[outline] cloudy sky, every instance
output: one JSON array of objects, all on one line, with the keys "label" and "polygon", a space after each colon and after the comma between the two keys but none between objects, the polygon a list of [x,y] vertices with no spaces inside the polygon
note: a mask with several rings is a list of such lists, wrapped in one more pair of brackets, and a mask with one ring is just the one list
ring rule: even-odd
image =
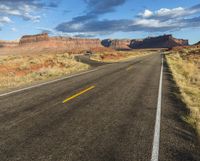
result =
[{"label": "cloudy sky", "polygon": [[200,41],[200,0],[0,0],[0,39],[10,40],[17,39],[26,34],[35,34],[43,32],[47,32],[52,35],[59,35],[83,37],[113,38],[142,38],[148,36],[154,36],[162,34],[172,34],[176,37],[189,39],[191,44]]}]

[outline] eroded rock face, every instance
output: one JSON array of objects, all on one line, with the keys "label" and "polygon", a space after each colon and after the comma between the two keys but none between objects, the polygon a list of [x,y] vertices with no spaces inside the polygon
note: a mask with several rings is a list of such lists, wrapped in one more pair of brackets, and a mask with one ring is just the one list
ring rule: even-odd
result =
[{"label": "eroded rock face", "polygon": [[130,47],[133,48],[171,48],[177,46],[187,46],[188,44],[188,40],[181,39],[177,39],[173,37],[171,36],[173,35],[162,35],[164,36],[153,37],[149,37],[145,39],[139,39],[141,40],[136,39],[132,40],[130,44]]},{"label": "eroded rock face", "polygon": [[100,39],[91,39],[79,38],[75,38],[59,37],[54,37],[50,39],[50,42],[57,44],[61,44],[65,46],[70,50],[76,49],[80,48],[78,49],[88,49],[102,47]]},{"label": "eroded rock face", "polygon": [[112,40],[111,46],[115,49],[130,49],[130,46],[129,48],[131,40],[127,39],[120,39],[122,40],[117,39],[116,40]]},{"label": "eroded rock face", "polygon": [[110,39],[105,39],[101,41],[101,44],[106,47],[110,47],[111,46],[112,40]]},{"label": "eroded rock face", "polygon": [[193,45],[200,45],[200,41],[195,44]]},{"label": "eroded rock face", "polygon": [[106,40],[102,40],[102,45],[106,47],[110,47],[114,49],[130,49],[130,46],[129,48],[131,41],[130,39],[115,39],[113,40],[109,39],[104,39]]},{"label": "eroded rock face", "polygon": [[22,38],[20,40],[19,44],[34,43],[35,42],[44,41],[48,41],[49,39],[49,37],[47,33],[43,33],[43,34],[32,35],[28,35],[22,36]]},{"label": "eroded rock face", "polygon": [[110,47],[116,49],[128,49],[133,48],[137,49],[144,48],[171,48],[177,46],[187,46],[188,44],[188,40],[181,39],[177,39],[173,37],[171,36],[173,35],[165,35],[161,36],[155,37],[150,37],[143,39],[131,39],[133,40],[126,39],[116,40],[106,39],[102,41],[102,44],[106,47]]},{"label": "eroded rock face", "polygon": [[61,37],[49,37],[47,33],[43,34],[33,35],[29,35],[23,36],[20,40],[20,46],[26,46],[31,45],[32,47],[36,46],[34,47],[54,48],[61,48],[67,50],[65,51],[80,50],[89,50],[93,48],[97,48],[102,47],[101,42],[99,39],[91,39],[79,38]]},{"label": "eroded rock face", "polygon": [[0,40],[0,48],[7,47],[14,47],[18,46],[18,41],[4,41]]}]

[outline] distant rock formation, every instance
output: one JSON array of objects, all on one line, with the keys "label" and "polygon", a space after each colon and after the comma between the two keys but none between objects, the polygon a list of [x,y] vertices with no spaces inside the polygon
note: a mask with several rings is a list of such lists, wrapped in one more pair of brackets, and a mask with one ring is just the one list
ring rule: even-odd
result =
[{"label": "distant rock formation", "polygon": [[112,40],[110,39],[105,39],[101,41],[101,44],[106,47],[110,47],[111,46]]},{"label": "distant rock formation", "polygon": [[52,42],[55,42],[57,45],[57,43],[61,43],[66,46],[69,50],[73,49],[77,49],[77,48],[85,50],[88,50],[92,48],[96,48],[103,47],[101,44],[101,43],[100,39],[92,39],[80,38],[76,38],[60,37],[54,37],[50,38],[51,43]]},{"label": "distant rock formation", "polygon": [[95,52],[104,51],[110,51],[114,49],[127,50],[131,49],[131,48],[135,49],[144,48],[170,48],[178,46],[187,46],[188,44],[188,40],[178,39],[172,37],[172,35],[166,35],[155,37],[149,37],[145,39],[109,39],[102,40],[98,39],[77,38],[67,37],[49,37],[47,33],[43,33],[43,34],[32,35],[28,35],[22,36],[22,38],[18,41],[0,41],[0,54],[14,54],[18,53],[21,54],[25,54],[50,53],[50,52],[59,53],[67,52],[71,54],[77,54],[85,52],[83,51],[91,50]]},{"label": "distant rock formation", "polygon": [[14,47],[18,46],[18,41],[6,41],[0,40],[0,48],[5,47]]},{"label": "distant rock formation", "polygon": [[80,38],[62,37],[49,37],[47,33],[43,33],[45,34],[31,35],[26,35],[21,38],[19,44],[21,46],[25,46],[29,45],[37,47],[42,47],[49,48],[47,47],[54,48],[65,48],[66,51],[77,50],[89,50],[93,48],[97,48],[102,47],[100,39],[92,39]]},{"label": "distant rock formation", "polygon": [[113,40],[109,39],[102,40],[102,45],[104,45],[106,47],[110,47],[116,49],[128,49],[133,48],[131,49],[149,48],[171,48],[177,46],[187,46],[188,44],[188,40],[181,39],[177,39],[175,38],[171,35],[164,35],[162,36],[154,37],[150,37],[143,39],[131,39],[133,40],[125,39],[120,39],[122,40],[117,39]]},{"label": "distant rock formation", "polygon": [[200,45],[200,41],[194,44],[195,45]]},{"label": "distant rock formation", "polygon": [[110,47],[114,49],[130,49],[130,46],[129,48],[131,41],[130,39],[112,39],[114,40],[110,39],[103,39],[105,40],[101,40],[103,41],[101,42],[103,46],[108,47]]},{"label": "distant rock formation", "polygon": [[188,40],[181,39],[177,39],[175,38],[171,35],[165,35],[161,36],[155,37],[150,37],[143,39],[138,40],[136,39],[132,40],[130,44],[130,47],[135,49],[144,48],[171,48],[177,46],[187,46],[188,44]]},{"label": "distant rock formation", "polygon": [[22,38],[20,40],[19,44],[34,43],[35,42],[44,41],[48,41],[49,39],[49,37],[47,33],[43,33],[43,34],[32,35],[28,35],[22,36]]}]

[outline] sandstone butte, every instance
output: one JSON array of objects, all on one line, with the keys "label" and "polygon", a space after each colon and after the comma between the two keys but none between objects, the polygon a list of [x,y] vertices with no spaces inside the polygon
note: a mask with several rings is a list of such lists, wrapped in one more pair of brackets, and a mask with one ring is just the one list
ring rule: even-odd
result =
[{"label": "sandstone butte", "polygon": [[75,38],[69,37],[49,37],[48,33],[44,33],[42,34],[32,35],[28,35],[22,36],[20,40],[18,41],[0,41],[0,55],[1,53],[2,48],[8,49],[13,48],[17,50],[18,49],[20,49],[23,54],[23,52],[31,51],[29,52],[36,51],[34,52],[45,50],[57,50],[75,53],[79,53],[80,51],[87,50],[93,50],[97,49],[106,50],[106,48],[117,49],[128,49],[151,48],[170,48],[178,46],[187,46],[188,44],[188,40],[174,38],[172,35],[166,35],[155,37],[150,37],[143,39],[106,39],[101,41],[100,39]]},{"label": "sandstone butte", "polygon": [[171,48],[177,46],[188,46],[189,44],[188,45],[188,40],[181,39],[177,39],[175,38],[171,35],[162,35],[164,36],[153,37],[149,37],[141,40],[137,40],[137,39],[131,41],[130,46],[132,48]]}]

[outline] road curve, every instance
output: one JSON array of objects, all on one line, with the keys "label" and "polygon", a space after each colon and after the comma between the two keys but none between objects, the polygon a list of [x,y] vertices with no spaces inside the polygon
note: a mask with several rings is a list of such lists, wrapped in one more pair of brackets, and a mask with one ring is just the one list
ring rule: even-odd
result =
[{"label": "road curve", "polygon": [[[158,95],[161,67],[161,54],[153,54],[125,62],[116,63],[98,67],[99,70],[48,84],[42,86],[0,97],[0,160],[5,161],[98,161],[151,161]],[[194,130],[180,119],[181,104],[174,99],[172,91],[173,84],[166,64],[164,63],[162,102],[162,109],[160,135],[159,156],[159,161],[196,161],[200,160],[199,148]]]}]

